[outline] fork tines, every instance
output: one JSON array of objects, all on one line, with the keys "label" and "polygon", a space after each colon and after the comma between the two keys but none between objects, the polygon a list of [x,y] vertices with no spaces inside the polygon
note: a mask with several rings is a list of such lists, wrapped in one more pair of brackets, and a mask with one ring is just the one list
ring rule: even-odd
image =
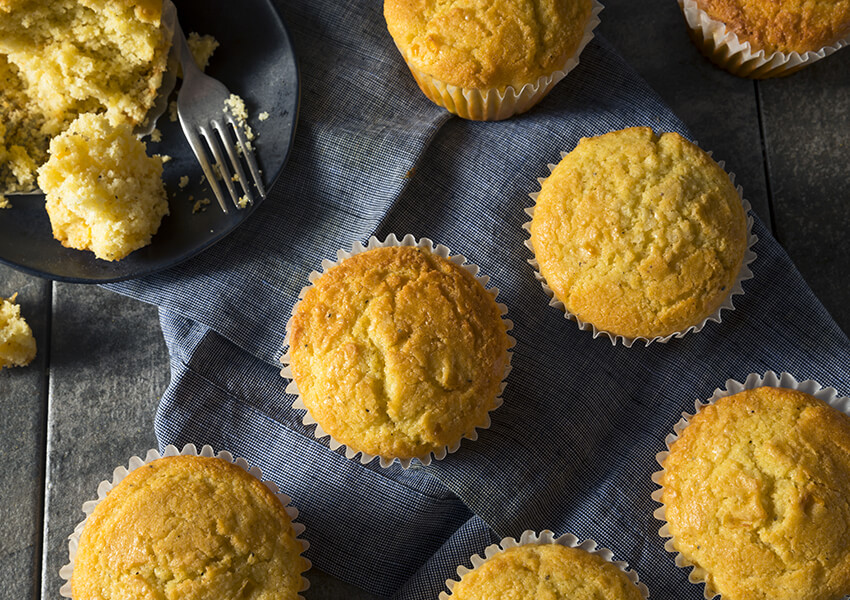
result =
[{"label": "fork tines", "polygon": [[[253,185],[263,199],[266,194],[251,146],[238,122],[227,107],[222,112],[223,119],[213,118],[208,125],[198,125],[198,133],[186,131],[187,137],[209,183],[223,211],[228,214],[227,204],[219,181],[224,181],[233,203],[237,209],[242,209],[254,203]],[[251,175],[251,180],[247,179],[242,162],[244,158]],[[214,169],[209,160],[208,147],[214,158]],[[239,193],[236,183],[239,183],[243,193]],[[201,136],[206,143],[201,141]]]}]

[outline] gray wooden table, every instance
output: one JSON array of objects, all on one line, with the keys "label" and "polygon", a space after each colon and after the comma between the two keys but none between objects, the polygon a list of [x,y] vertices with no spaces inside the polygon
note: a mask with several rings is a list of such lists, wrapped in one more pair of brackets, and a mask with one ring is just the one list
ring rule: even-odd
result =
[{"label": "gray wooden table", "polygon": [[[168,357],[159,326],[156,309],[92,286],[52,283],[0,266],[0,297],[19,292],[19,302],[37,337],[38,355],[31,367],[0,371],[2,516],[0,523],[0,599],[59,598],[59,567],[67,561],[66,538],[82,515],[80,506],[95,494],[97,484],[131,456],[156,446],[152,425],[159,397],[169,381]],[[600,30],[691,128],[700,144],[736,174],[755,210],[772,230],[813,289],[845,332],[850,332],[850,265],[843,244],[850,229],[850,50],[845,50],[786,79],[757,82],[736,78],[713,67],[691,45],[675,0],[606,0]],[[370,598],[363,593],[314,570],[307,598]]]}]

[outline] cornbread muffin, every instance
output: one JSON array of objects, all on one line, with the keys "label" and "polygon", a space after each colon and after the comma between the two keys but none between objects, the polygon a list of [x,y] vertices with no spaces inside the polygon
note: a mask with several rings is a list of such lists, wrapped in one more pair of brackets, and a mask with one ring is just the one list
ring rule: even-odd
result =
[{"label": "cornbread muffin", "polygon": [[17,293],[7,299],[0,298],[0,369],[15,366],[26,366],[36,357],[36,342],[33,336],[32,330],[21,315],[20,308],[15,302]]},{"label": "cornbread muffin", "polygon": [[749,42],[754,51],[764,50],[766,54],[816,51],[850,35],[850,0],[784,0],[780,3],[773,0],[696,0],[696,5],[711,18],[724,24],[743,42]]},{"label": "cornbread muffin", "polygon": [[107,115],[84,114],[80,116],[67,131],[50,142],[50,159],[38,170],[38,183],[46,195],[46,208],[50,218],[54,237],[67,247],[94,252],[102,260],[120,260],[133,251],[147,245],[158,228],[163,216],[169,213],[166,195],[162,179],[162,160],[157,157],[147,157],[145,144],[136,138],[129,124],[110,125]]},{"label": "cornbread muffin", "polygon": [[761,387],[725,397],[701,409],[679,435],[663,464],[661,500],[674,547],[695,568],[695,574],[706,582],[708,593],[719,592],[724,600],[837,600],[850,594],[850,417],[808,394],[783,388]]},{"label": "cornbread muffin", "polygon": [[[475,114],[475,107],[464,106],[464,100],[459,94],[449,98],[434,86],[455,86],[465,91],[498,92],[503,96],[509,86],[518,92],[526,85],[532,85],[564,68],[568,61],[578,55],[587,35],[593,7],[593,0],[522,0],[518,1],[452,0],[384,0],[384,13],[389,32],[424,93],[434,102],[461,116],[480,119],[503,118],[508,115]],[[522,112],[541,99],[548,91],[548,87],[528,106],[523,105],[515,112]]]},{"label": "cornbread muffin", "polygon": [[71,585],[74,600],[153,598],[181,600],[238,598],[249,600],[283,600],[296,598],[301,587],[301,574],[308,567],[284,505],[265,485],[238,466],[221,459],[196,456],[174,456],[159,459],[135,469],[106,495],[86,521],[74,561]]},{"label": "cornbread muffin", "polygon": [[603,331],[628,338],[652,339],[684,331],[712,315],[729,295],[741,268],[747,246],[747,222],[742,202],[728,175],[702,150],[675,133],[654,134],[650,128],[636,127],[581,140],[541,185],[530,227],[530,242],[543,279],[569,313]]},{"label": "cornbread muffin", "polygon": [[450,447],[489,422],[487,412],[495,408],[508,363],[508,336],[496,300],[466,269],[425,249],[405,246],[377,248],[355,255],[321,275],[297,306],[289,326],[289,365],[303,403],[325,432],[350,449],[391,460],[417,458]]},{"label": "cornbread muffin", "polygon": [[601,598],[608,600],[642,600],[643,596],[638,588],[617,566],[597,555],[584,550],[553,543],[549,544],[527,544],[508,549],[496,554],[477,567],[463,575],[459,583],[455,584],[450,595],[453,600],[490,600],[497,598],[504,600],[595,600]]},{"label": "cornbread muffin", "polygon": [[106,112],[114,124],[124,122],[134,125],[143,121],[161,83],[170,44],[170,33],[161,25],[162,0],[0,0],[0,119],[6,124],[4,139],[0,139],[0,156],[11,156],[11,163],[0,162],[0,192],[27,191],[32,188],[34,169],[44,161],[49,139],[65,130],[78,114],[89,112]]}]

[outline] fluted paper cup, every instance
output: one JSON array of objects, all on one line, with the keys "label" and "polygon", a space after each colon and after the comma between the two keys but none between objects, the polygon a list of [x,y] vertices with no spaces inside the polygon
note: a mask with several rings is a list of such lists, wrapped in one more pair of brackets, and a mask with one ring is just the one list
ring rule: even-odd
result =
[{"label": "fluted paper cup", "polygon": [[[376,456],[353,448],[337,440],[323,429],[319,423],[313,418],[300,396],[299,390],[290,367],[291,362],[289,350],[293,316],[287,323],[284,344],[285,351],[279,361],[284,365],[280,375],[290,381],[285,392],[296,396],[292,405],[296,410],[304,411],[303,424],[307,426],[315,425],[314,434],[316,439],[329,438],[329,444],[332,451],[342,447],[347,458],[353,459],[359,456],[360,463],[366,465],[378,457],[381,467],[385,468],[397,461],[407,470],[415,459],[426,467],[433,460],[440,460],[459,449],[462,439],[477,440],[479,429],[487,429],[490,425],[489,413],[501,406],[507,377],[511,370],[512,348],[516,342],[509,334],[514,324],[506,318],[507,308],[504,304],[496,302],[508,335],[508,351],[499,394],[487,415],[486,420],[454,444],[415,458],[389,458]],[[495,300],[499,293],[498,288],[488,288],[489,277],[479,275],[480,270],[477,265],[467,263],[465,256],[452,254],[448,247],[441,244],[436,244],[426,237],[418,240],[411,234],[407,234],[400,240],[392,233],[383,242],[372,236],[365,247],[359,241],[354,244],[351,250],[338,250],[336,261],[324,260],[320,263],[324,273],[353,256],[376,248],[387,247],[419,247],[450,261],[468,271]],[[307,291],[324,274],[314,271],[308,277],[310,284],[303,288],[299,294],[299,299],[303,299]],[[292,314],[296,314],[300,301],[293,307]]]},{"label": "fluted paper cup", "polygon": [[558,82],[579,64],[579,55],[594,36],[594,30],[600,23],[599,14],[604,7],[596,0],[593,1],[590,17],[586,23],[583,36],[575,51],[560,68],[547,75],[539,77],[537,81],[526,84],[519,89],[509,86],[503,89],[496,88],[484,89],[467,88],[449,84],[418,69],[412,65],[403,51],[399,49],[414,78],[422,91],[432,102],[465,119],[485,121],[502,120],[529,110],[546,96]]},{"label": "fluted paper cup", "polygon": [[[743,196],[743,189],[739,184],[736,189],[747,219],[747,245],[739,272],[734,283],[725,299],[715,311],[698,322],[680,331],[650,338],[642,337],[628,337],[598,328],[592,323],[584,321],[567,309],[564,303],[556,298],[553,290],[547,283],[540,270],[531,239],[531,225],[535,210],[534,206],[524,209],[530,220],[522,226],[529,236],[523,243],[532,252],[532,258],[527,261],[534,269],[534,276],[540,283],[546,295],[550,298],[549,305],[561,310],[567,319],[575,321],[581,331],[591,330],[593,339],[603,335],[607,337],[613,346],[620,342],[626,347],[631,347],[637,340],[647,346],[653,342],[665,343],[674,338],[681,338],[690,332],[697,333],[702,330],[709,321],[721,323],[723,310],[735,311],[733,296],[745,294],[741,283],[752,278],[753,273],[749,266],[758,256],[752,249],[759,238],[752,232],[754,220],[751,214],[751,205]],[[528,194],[536,204],[540,191]],[[729,173],[730,180],[735,186],[735,173]],[[557,165],[549,163],[547,167],[551,173]],[[725,161],[719,161],[718,165],[724,169]],[[546,178],[538,178],[541,187]],[[567,156],[568,152],[561,152],[561,159]]]}]

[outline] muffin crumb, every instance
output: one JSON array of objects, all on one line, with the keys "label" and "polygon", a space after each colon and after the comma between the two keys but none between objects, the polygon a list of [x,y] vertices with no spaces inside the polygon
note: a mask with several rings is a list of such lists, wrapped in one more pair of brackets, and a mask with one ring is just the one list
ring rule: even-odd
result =
[{"label": "muffin crumb", "polygon": [[206,207],[210,204],[210,200],[207,198],[202,198],[195,202],[192,210],[193,214],[206,211]]},{"label": "muffin crumb", "polygon": [[212,35],[202,35],[197,32],[190,32],[187,39],[187,43],[194,58],[195,62],[202,71],[205,71],[213,54],[220,44]]},{"label": "muffin crumb", "polygon": [[17,292],[7,299],[0,298],[0,369],[15,366],[28,366],[36,356],[36,342],[31,329],[21,314],[20,306],[16,304]]}]

